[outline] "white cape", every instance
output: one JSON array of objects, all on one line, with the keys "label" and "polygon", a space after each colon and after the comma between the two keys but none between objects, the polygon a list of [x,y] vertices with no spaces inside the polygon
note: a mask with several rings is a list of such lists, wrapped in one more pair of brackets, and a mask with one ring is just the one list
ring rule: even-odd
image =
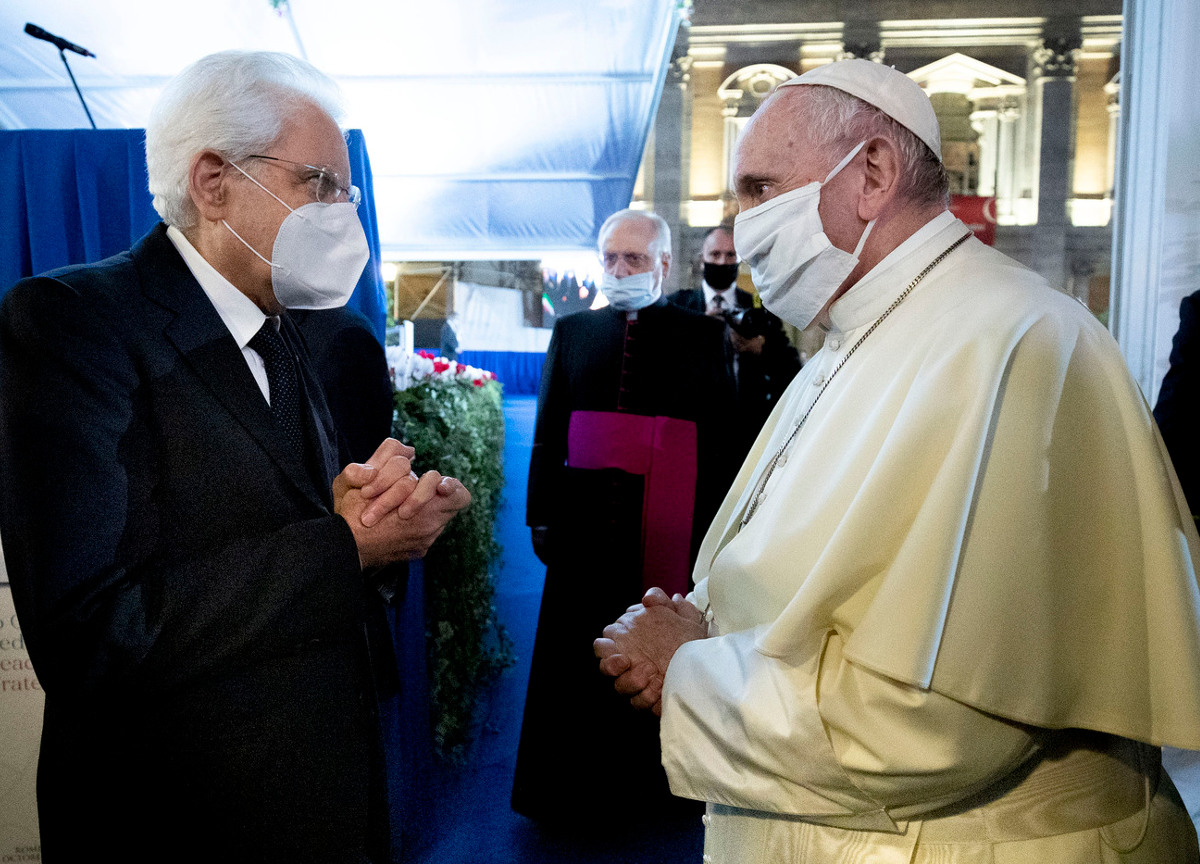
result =
[{"label": "white cape", "polygon": [[[760,507],[746,528],[737,529],[761,471],[814,397],[824,374],[919,270],[966,231],[957,220],[879,274],[873,271],[833,307],[834,329],[824,348],[796,378],[759,437],[705,539],[695,571],[697,603],[710,608],[719,633],[753,632],[756,652],[783,661],[805,662],[824,634],[834,629],[845,637],[845,659],[899,681],[933,691],[995,715],[1044,728],[1087,728],[1158,744],[1200,749],[1200,593],[1197,586],[1197,534],[1146,404],[1111,337],[1084,307],[1006,257],[970,238],[931,273],[841,369],[778,467]],[[690,643],[681,650],[704,652],[719,646]]]}]

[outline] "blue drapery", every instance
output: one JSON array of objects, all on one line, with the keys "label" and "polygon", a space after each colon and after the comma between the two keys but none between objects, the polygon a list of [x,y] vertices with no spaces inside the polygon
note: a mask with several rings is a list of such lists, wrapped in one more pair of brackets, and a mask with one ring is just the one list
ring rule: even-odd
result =
[{"label": "blue drapery", "polygon": [[545,353],[541,352],[464,351],[457,358],[465,364],[493,372],[497,377],[503,386],[505,395],[534,395],[538,393]]},{"label": "blue drapery", "polygon": [[[85,130],[0,130],[0,207],[0,297],[19,279],[67,265],[94,262],[127,249],[158,222],[147,187],[143,129]],[[361,130],[351,130],[347,135],[353,182],[363,190],[363,202],[358,212],[367,235],[371,258],[348,305],[363,314],[371,323],[381,344],[384,338],[386,307],[380,267],[380,250],[371,169]]]}]

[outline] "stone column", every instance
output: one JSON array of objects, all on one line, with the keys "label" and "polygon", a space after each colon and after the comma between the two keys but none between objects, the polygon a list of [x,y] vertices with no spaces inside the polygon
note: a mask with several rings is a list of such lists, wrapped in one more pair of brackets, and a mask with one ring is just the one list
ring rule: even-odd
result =
[{"label": "stone column", "polygon": [[999,140],[998,109],[986,108],[973,111],[970,116],[971,125],[978,135],[979,155],[978,175],[975,194],[982,196],[995,196],[997,191]]},{"label": "stone column", "polygon": [[1082,41],[1078,36],[1047,38],[1033,54],[1037,77],[1034,85],[1039,106],[1040,124],[1037,185],[1037,229],[1033,246],[1033,267],[1056,288],[1065,288],[1070,275],[1066,263],[1067,203],[1071,193],[1075,108],[1074,96],[1075,58]]},{"label": "stone column", "polygon": [[1016,163],[1018,157],[1017,140],[1017,127],[1021,112],[1013,100],[1006,100],[997,111],[998,126],[996,195],[997,199],[997,220],[999,224],[1011,225],[1017,223],[1016,200],[1020,193]]},{"label": "stone column", "polygon": [[679,289],[681,272],[687,269],[681,255],[681,241],[687,218],[681,203],[689,199],[688,183],[689,179],[691,114],[690,71],[692,60],[688,55],[688,30],[681,26],[675,48],[675,54],[668,69],[654,125],[654,168],[652,184],[652,209],[670,226],[672,237],[672,266],[663,290],[669,294]]},{"label": "stone column", "polygon": [[878,63],[884,63],[884,51],[882,44],[879,22],[873,18],[865,18],[859,19],[849,16],[843,21],[842,42],[842,49],[836,56],[835,60],[854,59],[866,59]]},{"label": "stone column", "polygon": [[1105,197],[1111,202],[1113,198],[1117,148],[1119,136],[1120,116],[1120,85],[1119,74],[1106,84],[1104,89],[1107,97],[1108,131],[1106,162],[1106,190]]}]

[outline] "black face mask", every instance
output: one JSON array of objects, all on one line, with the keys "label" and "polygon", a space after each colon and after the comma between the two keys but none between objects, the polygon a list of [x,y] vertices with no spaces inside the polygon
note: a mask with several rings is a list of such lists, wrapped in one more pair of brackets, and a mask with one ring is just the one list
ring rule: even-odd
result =
[{"label": "black face mask", "polygon": [[704,261],[703,266],[703,277],[705,282],[714,289],[718,291],[723,291],[730,287],[737,279],[739,264],[720,264]]}]

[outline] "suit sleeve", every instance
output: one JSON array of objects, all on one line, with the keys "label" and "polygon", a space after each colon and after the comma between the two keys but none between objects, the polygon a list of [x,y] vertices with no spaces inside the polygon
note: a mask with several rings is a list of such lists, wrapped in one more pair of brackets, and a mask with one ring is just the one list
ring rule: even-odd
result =
[{"label": "suit sleeve", "polygon": [[1164,378],[1154,410],[1154,414],[1192,513],[1200,512],[1200,451],[1197,447],[1197,434],[1200,430],[1200,351],[1200,340],[1197,333],[1197,305],[1200,301],[1200,294],[1193,294],[1183,299],[1180,309],[1180,325],[1174,337],[1168,370]]},{"label": "suit sleeve", "polygon": [[[261,500],[262,524],[248,525],[222,543],[204,543],[163,542],[168,518],[161,505],[160,446],[142,358],[125,343],[127,311],[88,300],[61,281],[43,278],[19,283],[6,298],[0,318],[0,531],[22,626],[38,674],[47,692],[69,694],[170,689],[229,664],[248,664],[265,655],[285,653],[316,641],[343,639],[361,619],[360,575],[353,536],[340,516],[313,514],[314,518],[296,520],[293,506],[262,491],[271,478],[245,477],[238,486],[251,502]],[[205,454],[206,470],[221,471],[220,452]]]},{"label": "suit sleeve", "polygon": [[667,672],[661,732],[664,763],[674,794],[753,810],[794,815],[834,827],[895,831],[897,821],[916,818],[964,798],[1012,772],[1037,750],[1037,732],[976,710],[934,692],[910,687],[852,664],[842,656],[842,638],[833,631],[805,663],[788,663],[758,651],[753,630],[687,643],[676,654]]},{"label": "suit sleeve", "polygon": [[391,434],[393,408],[391,383],[385,353],[372,333],[353,326],[338,328],[328,344],[322,346],[315,360],[328,405],[338,430],[344,438],[353,461],[362,462],[368,460],[383,440]]},{"label": "suit sleeve", "polygon": [[569,380],[563,369],[562,321],[555,324],[547,350],[539,387],[538,408],[531,454],[527,496],[527,526],[550,526],[555,507],[561,505],[561,499],[556,493],[567,454],[567,436],[570,412]]}]

